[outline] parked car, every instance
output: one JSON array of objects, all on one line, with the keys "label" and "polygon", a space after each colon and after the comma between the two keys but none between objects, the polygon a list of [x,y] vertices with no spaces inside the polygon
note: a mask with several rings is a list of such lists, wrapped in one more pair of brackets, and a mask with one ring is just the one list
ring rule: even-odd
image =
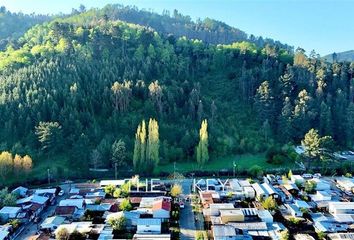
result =
[{"label": "parked car", "polygon": [[316,173],[312,176],[315,178],[321,178],[321,174],[320,173]]},{"label": "parked car", "polygon": [[312,174],[310,174],[306,173],[301,176],[305,179],[309,179],[313,178]]},{"label": "parked car", "polygon": [[65,192],[64,190],[61,190],[58,195],[61,196],[63,196]]},{"label": "parked car", "polygon": [[180,202],[179,205],[181,209],[184,209],[185,206],[183,202]]}]

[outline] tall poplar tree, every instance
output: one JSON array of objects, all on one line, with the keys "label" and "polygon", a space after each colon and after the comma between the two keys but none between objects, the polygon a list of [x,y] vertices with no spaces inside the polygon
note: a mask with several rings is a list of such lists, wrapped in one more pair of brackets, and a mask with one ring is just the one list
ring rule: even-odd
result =
[{"label": "tall poplar tree", "polygon": [[200,140],[196,150],[197,161],[200,166],[202,166],[209,160],[208,147],[208,141],[207,120],[203,120],[201,126],[199,136],[200,136]]},{"label": "tall poplar tree", "polygon": [[157,166],[159,162],[159,128],[158,123],[155,119],[151,119],[149,120],[148,131],[148,138],[146,152],[146,156],[148,164],[149,164],[148,168]]}]

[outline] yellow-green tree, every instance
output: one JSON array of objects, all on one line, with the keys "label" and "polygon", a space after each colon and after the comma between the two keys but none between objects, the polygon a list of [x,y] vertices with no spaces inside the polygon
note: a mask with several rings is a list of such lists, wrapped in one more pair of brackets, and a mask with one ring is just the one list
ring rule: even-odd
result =
[{"label": "yellow-green tree", "polygon": [[199,134],[200,138],[200,140],[196,150],[196,155],[198,164],[201,166],[202,166],[209,160],[208,145],[208,139],[207,120],[203,120],[201,126]]},{"label": "yellow-green tree", "polygon": [[148,138],[146,150],[146,156],[148,163],[151,167],[154,167],[158,165],[159,161],[159,128],[158,123],[155,119],[151,119],[149,120],[148,131]]},{"label": "yellow-green tree", "polygon": [[10,174],[13,169],[13,158],[11,153],[6,151],[5,151],[0,154],[0,174],[3,180],[5,180],[8,175],[9,174]]},{"label": "yellow-green tree", "polygon": [[182,186],[178,184],[174,184],[171,189],[170,192],[170,193],[172,197],[176,197],[182,193]]}]

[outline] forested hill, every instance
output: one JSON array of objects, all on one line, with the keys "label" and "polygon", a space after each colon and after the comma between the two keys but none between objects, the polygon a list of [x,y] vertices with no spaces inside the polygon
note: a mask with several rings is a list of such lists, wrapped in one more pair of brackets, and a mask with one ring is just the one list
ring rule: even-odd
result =
[{"label": "forested hill", "polygon": [[331,62],[342,62],[346,61],[349,62],[353,62],[354,60],[354,50],[349,50],[351,51],[348,51],[336,53],[329,54],[323,57],[326,61]]},{"label": "forested hill", "polygon": [[0,50],[4,49],[8,43],[12,43],[21,36],[31,27],[39,23],[42,23],[51,19],[51,17],[47,15],[41,15],[17,13],[12,13],[2,6],[0,6]]},{"label": "forested hill", "polygon": [[0,53],[0,149],[22,154],[29,153],[34,156],[34,164],[41,159],[48,159],[61,154],[72,169],[79,168],[86,169],[93,164],[108,167],[112,166],[112,147],[120,138],[126,145],[128,156],[118,163],[122,166],[132,166],[132,155],[136,128],[143,119],[154,118],[158,120],[160,136],[160,164],[167,164],[176,161],[195,161],[195,148],[198,142],[200,125],[203,118],[208,120],[210,159],[236,153],[254,153],[263,152],[276,144],[298,143],[310,128],[318,128],[320,135],[332,135],[338,146],[352,146],[354,138],[354,83],[353,78],[354,64],[344,63],[327,64],[314,53],[307,57],[302,49],[298,49],[294,56],[284,49],[270,45],[260,48],[249,42],[240,42],[227,45],[215,45],[159,33],[153,29],[121,21],[112,20],[93,11],[83,13],[35,26],[25,33],[15,45]]},{"label": "forested hill", "polygon": [[164,36],[171,34],[178,38],[179,37],[185,36],[189,39],[196,39],[201,40],[205,43],[216,44],[230,44],[234,42],[248,41],[254,43],[258,47],[263,48],[268,44],[288,51],[289,52],[293,52],[293,47],[274,40],[269,38],[257,37],[252,34],[248,36],[244,31],[230,26],[223,22],[208,18],[201,20],[193,21],[190,16],[181,14],[176,9],[172,13],[166,10],[165,9],[161,15],[152,11],[140,10],[136,7],[129,6],[125,6],[118,4],[111,4],[113,5],[108,5],[102,9],[92,9],[83,14],[79,17],[77,16],[73,16],[70,21],[88,24],[98,17],[108,20],[119,20],[152,28]]}]

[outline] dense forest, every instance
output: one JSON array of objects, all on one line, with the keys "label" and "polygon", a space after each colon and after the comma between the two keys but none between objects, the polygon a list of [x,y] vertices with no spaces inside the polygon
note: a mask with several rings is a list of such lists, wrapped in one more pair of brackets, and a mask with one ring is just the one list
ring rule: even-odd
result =
[{"label": "dense forest", "polygon": [[[208,19],[193,24],[189,18],[184,19],[184,27],[180,26],[181,20],[175,20],[179,15],[175,12],[173,17],[145,12],[146,16],[140,23],[151,23],[149,27],[128,23],[117,18],[132,21],[137,10],[110,5],[105,8],[79,12],[32,27],[21,37],[0,53],[0,150],[21,154],[31,154],[35,166],[37,159],[49,159],[55,155],[64,155],[70,167],[85,169],[89,167],[113,167],[115,150],[126,151],[126,157],[120,159],[121,166],[132,166],[135,133],[142,120],[152,118],[158,122],[159,148],[158,164],[166,164],[176,161],[196,161],[199,137],[199,129],[204,118],[208,121],[208,146],[210,159],[225,155],[264,152],[275,145],[298,143],[311,128],[318,129],[320,135],[331,135],[338,147],[352,147],[354,140],[354,63],[327,63],[313,51],[307,56],[301,47],[294,52],[287,45],[277,44],[273,41],[263,45],[257,44],[235,29],[229,29],[223,25],[213,28],[217,36],[221,36],[230,30],[229,39],[203,36],[205,41],[190,39],[202,35],[210,22]],[[168,26],[181,31],[168,34]],[[239,37],[246,41],[227,43]]]},{"label": "dense forest", "polygon": [[7,10],[3,5],[0,9],[0,50],[4,50],[8,44],[15,44],[16,40],[20,37],[31,27],[37,24],[42,23],[51,19],[51,17],[47,15],[41,15],[17,13],[13,13]]}]

